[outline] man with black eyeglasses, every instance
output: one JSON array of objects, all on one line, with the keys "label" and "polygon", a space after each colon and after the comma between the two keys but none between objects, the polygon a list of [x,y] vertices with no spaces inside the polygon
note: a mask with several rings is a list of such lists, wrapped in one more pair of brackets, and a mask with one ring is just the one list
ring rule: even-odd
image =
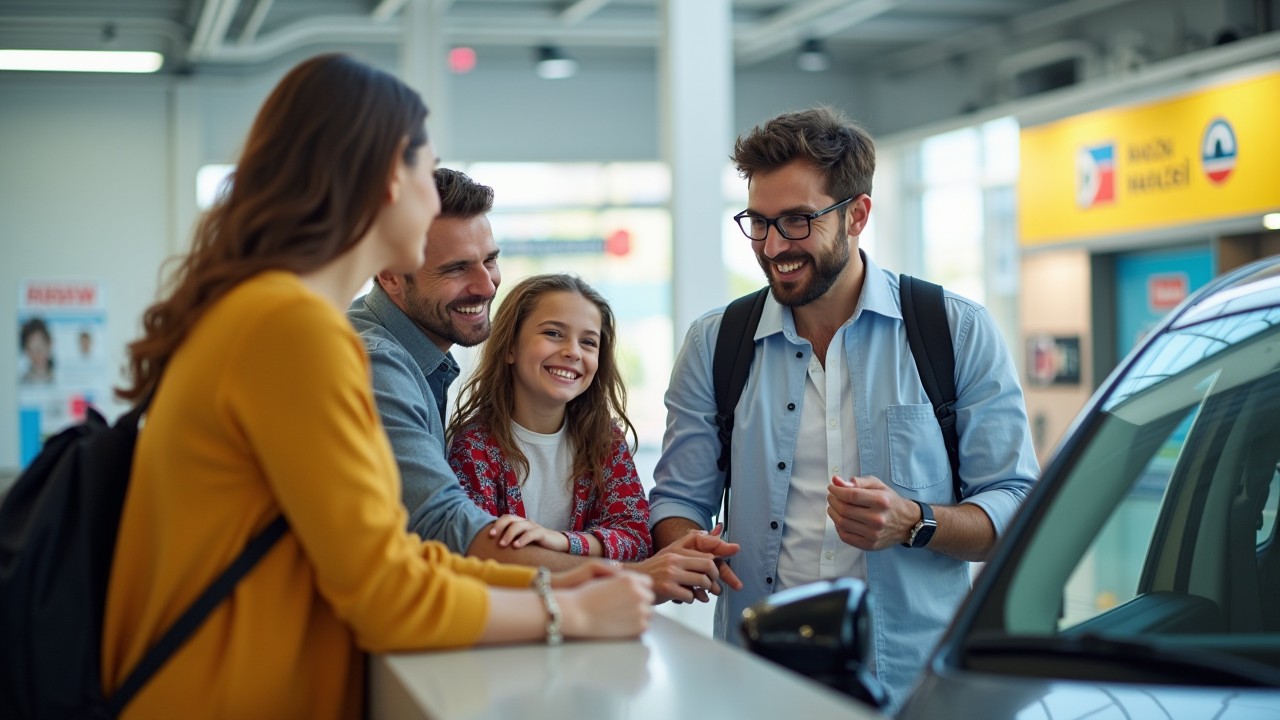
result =
[{"label": "man with black eyeglasses", "polygon": [[[728,537],[742,548],[728,562],[742,585],[718,598],[715,635],[736,643],[742,610],[776,591],[819,580],[852,577],[864,579],[877,611],[869,665],[890,693],[890,711],[903,699],[970,585],[969,562],[982,560],[1038,476],[1023,397],[1012,360],[994,321],[980,305],[948,292],[943,300],[955,350],[961,502],[953,500],[952,472],[942,434],[909,349],[899,298],[899,275],[883,270],[857,246],[870,216],[875,152],[870,136],[832,109],[823,107],[777,116],[737,140],[733,160],[750,187],[748,208],[734,218],[752,246],[771,288],[754,335],[752,370],[735,412],[731,441],[732,492],[727,512]],[[724,311],[722,307],[695,320],[678,355],[666,398],[669,419],[651,497],[651,519],[657,548],[707,528],[720,506],[726,474],[716,466],[722,443],[717,433],[712,358]]]}]

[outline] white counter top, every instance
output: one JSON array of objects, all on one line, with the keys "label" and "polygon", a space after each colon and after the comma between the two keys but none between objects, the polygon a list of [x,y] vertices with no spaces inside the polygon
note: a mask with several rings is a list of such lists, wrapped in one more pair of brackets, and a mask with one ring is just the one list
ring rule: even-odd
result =
[{"label": "white counter top", "polygon": [[769,720],[790,720],[837,717],[849,720],[871,720],[884,717],[851,699],[756,656],[701,635],[671,619],[655,613],[651,627],[638,642],[570,642],[558,647],[525,645],[442,652],[425,652],[376,656],[370,659],[370,707],[374,720],[426,719],[471,720],[560,720],[628,718],[647,720],[765,718]]}]

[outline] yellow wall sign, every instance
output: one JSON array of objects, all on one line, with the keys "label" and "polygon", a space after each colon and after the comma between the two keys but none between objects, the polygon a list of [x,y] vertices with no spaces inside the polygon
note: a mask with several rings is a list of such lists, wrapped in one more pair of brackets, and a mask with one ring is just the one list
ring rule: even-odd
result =
[{"label": "yellow wall sign", "polygon": [[1021,154],[1018,187],[1020,242],[1025,246],[1081,240],[1280,210],[1280,72],[1148,104],[1093,112],[1021,130]]}]

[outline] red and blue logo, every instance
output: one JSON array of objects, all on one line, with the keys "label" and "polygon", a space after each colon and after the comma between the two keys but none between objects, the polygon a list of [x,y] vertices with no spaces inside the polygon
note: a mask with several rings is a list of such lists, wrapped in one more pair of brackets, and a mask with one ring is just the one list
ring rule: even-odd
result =
[{"label": "red and blue logo", "polygon": [[1115,198],[1116,171],[1115,164],[1115,147],[1113,142],[1107,144],[1081,148],[1076,157],[1076,199],[1080,208],[1085,209],[1114,202]]},{"label": "red and blue logo", "polygon": [[1216,185],[1226,181],[1235,168],[1237,160],[1237,143],[1233,128],[1225,119],[1215,118],[1206,128],[1202,141],[1201,158],[1204,171],[1209,180]]}]

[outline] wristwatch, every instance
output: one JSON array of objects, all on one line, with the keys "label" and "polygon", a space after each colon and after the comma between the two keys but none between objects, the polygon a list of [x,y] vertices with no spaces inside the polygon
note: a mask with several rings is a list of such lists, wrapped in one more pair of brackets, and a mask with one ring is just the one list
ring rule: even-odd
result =
[{"label": "wristwatch", "polygon": [[922,548],[928,544],[936,531],[937,525],[932,509],[928,504],[915,500],[916,504],[921,508],[921,519],[912,529],[908,541],[901,544],[905,547],[912,548]]}]

